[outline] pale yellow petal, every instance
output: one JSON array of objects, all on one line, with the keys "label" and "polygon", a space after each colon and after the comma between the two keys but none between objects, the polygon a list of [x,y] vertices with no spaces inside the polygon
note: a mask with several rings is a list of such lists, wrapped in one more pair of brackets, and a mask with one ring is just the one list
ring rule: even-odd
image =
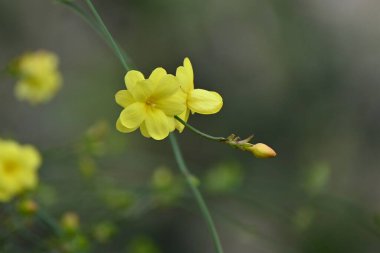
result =
[{"label": "pale yellow petal", "polygon": [[37,186],[38,180],[36,174],[29,171],[28,172],[24,172],[18,179],[20,184],[22,185],[22,189],[33,189]]},{"label": "pale yellow petal", "polygon": [[29,145],[26,145],[22,147],[22,154],[25,165],[33,171],[37,170],[38,168],[41,164],[41,157],[39,153],[34,147]]},{"label": "pale yellow petal", "polygon": [[194,75],[192,66],[190,61],[187,57],[184,59],[183,66],[178,67],[176,72],[176,76],[178,79],[180,83],[182,89],[186,92],[188,92],[194,89]]},{"label": "pale yellow petal", "polygon": [[144,103],[141,103],[137,102],[130,105],[121,112],[120,117],[121,124],[127,128],[136,128],[140,126],[140,125],[144,120],[146,116],[146,107]]},{"label": "pale yellow petal", "polygon": [[173,117],[169,117],[169,116],[167,117],[168,119],[169,132],[171,132],[175,130],[176,123],[176,119]]},{"label": "pale yellow petal", "polygon": [[[187,109],[181,114],[177,116],[179,117],[186,122],[187,122],[190,114],[190,111],[191,110]],[[182,123],[177,120],[176,121],[176,129],[181,133],[182,133],[185,127]]]},{"label": "pale yellow petal", "polygon": [[0,181],[2,188],[6,190],[7,192],[11,194],[15,194],[21,191],[23,187],[22,181],[20,179],[23,177],[25,168],[20,164],[17,164],[11,174],[6,172],[7,171],[2,171]]},{"label": "pale yellow petal", "polygon": [[180,90],[179,91],[174,94],[174,95],[155,101],[156,108],[162,110],[166,115],[171,116],[179,115],[180,114],[186,110],[186,99],[187,97],[185,93]]},{"label": "pale yellow petal", "polygon": [[130,92],[134,99],[139,102],[143,102],[145,103],[152,94],[156,86],[155,85],[151,80],[144,80],[137,82],[137,83],[133,88],[129,89]]},{"label": "pale yellow petal", "polygon": [[186,93],[194,89],[194,85],[191,77],[187,72],[183,66],[179,66],[181,67],[178,67],[176,72],[176,76],[180,84],[181,89]]},{"label": "pale yellow petal", "polygon": [[128,71],[124,78],[127,89],[131,89],[136,85],[138,81],[141,81],[145,79],[143,74],[141,72],[134,70],[130,70],[132,71]]},{"label": "pale yellow petal", "polygon": [[192,112],[195,112],[201,114],[212,114],[216,113],[222,108],[223,102],[222,98],[218,93],[201,89],[195,89],[190,92],[188,96],[187,104],[189,108]]},{"label": "pale yellow petal", "polygon": [[129,133],[134,131],[139,127],[132,128],[128,128],[126,127],[122,124],[120,119],[118,119],[116,123],[116,129],[120,132],[125,133]]},{"label": "pale yellow petal", "polygon": [[190,78],[190,81],[192,82],[195,80],[193,79],[194,75],[192,65],[188,57],[187,56],[184,60],[183,65],[187,73]]},{"label": "pale yellow petal", "polygon": [[117,104],[125,108],[126,107],[130,105],[135,102],[134,98],[128,90],[119,90],[115,95],[115,99]]},{"label": "pale yellow petal", "polygon": [[176,78],[172,75],[165,75],[165,76],[161,78],[152,95],[152,99],[156,100],[161,99],[172,96],[175,93],[180,89],[180,85],[177,78]]},{"label": "pale yellow petal", "polygon": [[143,136],[147,138],[148,138],[152,137],[150,136],[146,127],[146,125],[144,121],[140,126],[140,131]]},{"label": "pale yellow petal", "polygon": [[161,67],[157,68],[153,71],[149,77],[149,80],[151,80],[156,83],[159,83],[162,77],[163,77],[168,74],[167,73],[166,70]]},{"label": "pale yellow petal", "polygon": [[157,140],[161,140],[165,138],[169,135],[169,130],[170,128],[167,116],[160,110],[152,108],[148,110],[147,111],[147,115],[145,121],[146,129],[148,133],[153,139]]}]

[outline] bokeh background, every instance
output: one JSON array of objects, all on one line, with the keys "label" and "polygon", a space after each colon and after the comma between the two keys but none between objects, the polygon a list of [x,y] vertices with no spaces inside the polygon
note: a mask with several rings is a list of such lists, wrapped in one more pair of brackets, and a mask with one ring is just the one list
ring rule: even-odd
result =
[{"label": "bokeh background", "polygon": [[[173,73],[186,56],[190,57],[195,73],[195,86],[217,91],[223,95],[224,106],[220,113],[208,116],[194,115],[189,119],[191,124],[213,135],[224,136],[234,133],[244,137],[254,133],[256,142],[265,142],[277,151],[278,158],[260,161],[250,155],[201,138],[186,130],[178,137],[190,169],[199,180],[220,233],[225,252],[295,253],[380,252],[380,172],[379,168],[380,130],[380,2],[376,0],[246,0],[224,1],[144,0],[112,1],[98,0],[95,4],[114,36],[130,57],[133,66],[147,75],[158,65]],[[114,101],[114,94],[124,87],[123,78],[125,72],[110,48],[82,19],[64,6],[49,0],[2,0],[0,4],[0,65],[2,69],[14,58],[29,50],[46,49],[56,52],[60,58],[60,67],[64,77],[64,87],[49,104],[34,106],[17,101],[13,94],[15,80],[9,76],[0,76],[0,137],[33,144],[41,150],[45,160],[40,171],[40,186],[33,196],[57,221],[67,211],[76,212],[80,217],[82,231],[87,237],[90,252],[170,253],[213,252],[211,237],[194,201],[178,171],[168,141],[156,141],[144,138],[139,133],[121,134],[114,129],[114,123],[121,110]],[[16,235],[0,241],[2,252],[44,252]],[[37,228],[36,234],[42,238],[49,236]],[[8,234],[0,226],[0,235]]]}]

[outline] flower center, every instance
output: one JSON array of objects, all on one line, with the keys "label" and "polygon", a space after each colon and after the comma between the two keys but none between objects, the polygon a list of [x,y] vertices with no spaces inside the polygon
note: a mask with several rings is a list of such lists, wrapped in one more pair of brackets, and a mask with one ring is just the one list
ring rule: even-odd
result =
[{"label": "flower center", "polygon": [[155,102],[149,99],[146,101],[146,105],[150,106],[151,107],[156,107],[156,104],[154,103]]},{"label": "flower center", "polygon": [[19,165],[16,161],[8,160],[9,161],[5,161],[3,165],[4,171],[6,174],[11,175],[15,173],[16,172],[17,172]]}]

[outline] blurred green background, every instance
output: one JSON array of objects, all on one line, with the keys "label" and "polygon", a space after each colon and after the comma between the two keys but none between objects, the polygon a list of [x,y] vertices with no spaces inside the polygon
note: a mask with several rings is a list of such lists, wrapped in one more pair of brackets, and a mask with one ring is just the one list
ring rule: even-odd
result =
[{"label": "blurred green background", "polygon": [[[201,138],[186,130],[178,137],[190,169],[199,180],[216,223],[226,252],[295,253],[380,252],[379,156],[380,152],[380,70],[380,2],[373,0],[354,1],[322,0],[246,0],[224,1],[144,0],[99,1],[95,3],[106,24],[137,68],[147,75],[158,65],[173,73],[186,56],[191,59],[195,73],[195,87],[218,91],[224,98],[224,107],[218,114],[209,116],[193,115],[188,122],[211,135],[224,136],[235,133],[242,137],[255,134],[255,142],[264,142],[277,150],[278,158],[259,161],[250,155]],[[14,78],[1,76],[0,85],[0,136],[35,145],[44,154],[44,163],[40,171],[40,187],[34,197],[57,219],[66,211],[75,211],[81,218],[81,228],[88,236],[92,252],[169,253],[214,252],[211,238],[196,205],[179,174],[168,140],[156,141],[142,137],[139,133],[120,134],[113,127],[121,109],[114,101],[114,94],[124,87],[123,79],[125,71],[105,42],[78,16],[64,6],[48,0],[1,0],[0,5],[0,67],[4,69],[10,60],[29,50],[46,49],[58,53],[65,86],[49,104],[34,106],[17,101],[13,95]],[[13,237],[20,248],[3,248],[3,252],[24,252],[29,244]],[[114,231],[105,241],[98,238],[110,230]]]}]

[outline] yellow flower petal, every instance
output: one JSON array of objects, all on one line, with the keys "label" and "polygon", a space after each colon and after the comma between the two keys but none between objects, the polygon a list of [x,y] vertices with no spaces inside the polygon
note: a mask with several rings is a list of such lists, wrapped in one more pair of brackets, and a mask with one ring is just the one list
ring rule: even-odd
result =
[{"label": "yellow flower petal", "polygon": [[169,117],[168,115],[167,119],[168,119],[169,132],[171,132],[175,130],[176,123],[176,119],[173,117]]},{"label": "yellow flower petal", "polygon": [[152,137],[150,136],[146,127],[146,125],[144,121],[140,126],[140,131],[143,136],[147,138],[148,138]]},{"label": "yellow flower petal", "polygon": [[[3,189],[4,188],[10,194],[15,194],[19,192],[23,189],[24,185],[21,179],[28,168],[26,167],[18,160],[14,160],[15,158],[6,158],[1,162],[5,162],[6,165],[2,168],[2,171],[0,171],[0,183]],[[21,157],[18,157],[19,160]]]},{"label": "yellow flower petal", "polygon": [[146,104],[137,102],[130,105],[121,112],[120,117],[121,124],[127,128],[136,128],[140,126],[140,125],[144,120],[146,116],[146,110],[145,105]]},{"label": "yellow flower petal", "polygon": [[130,92],[135,100],[139,102],[143,102],[145,103],[152,94],[154,89],[155,89],[155,84],[150,80],[144,80],[137,82],[137,83],[133,88],[129,89]]},{"label": "yellow flower petal", "polygon": [[[187,122],[190,114],[190,111],[191,110],[187,109],[181,114],[177,116],[179,117],[186,122]],[[182,123],[177,120],[176,121],[176,129],[181,133],[182,133],[185,127]]]},{"label": "yellow flower petal", "polygon": [[26,145],[22,147],[22,154],[25,165],[29,167],[33,171],[37,169],[41,164],[41,157],[37,150],[32,146],[28,145]]},{"label": "yellow flower petal", "polygon": [[38,180],[36,176],[36,174],[29,172],[25,173],[25,171],[19,178],[19,183],[22,183],[24,189],[33,189],[37,186]]},{"label": "yellow flower petal", "polygon": [[191,77],[191,81],[193,82],[193,77],[194,75],[192,65],[188,57],[187,56],[184,60],[183,65],[189,77]]},{"label": "yellow flower petal", "polygon": [[180,83],[180,85],[183,91],[188,92],[194,89],[194,76],[192,66],[190,61],[189,58],[185,58],[183,63],[184,65],[177,68],[176,75]]},{"label": "yellow flower petal", "polygon": [[132,71],[128,71],[124,78],[127,89],[133,89],[136,85],[138,81],[141,81],[145,79],[143,74],[141,72],[134,70],[130,70]]},{"label": "yellow flower petal", "polygon": [[189,93],[187,103],[188,106],[191,111],[194,112],[202,114],[213,114],[218,112],[221,108],[223,104],[223,102],[222,98],[218,93],[201,89],[194,89]]},{"label": "yellow flower petal", "polygon": [[159,83],[162,77],[163,78],[166,74],[167,76],[167,74],[166,70],[160,67],[158,68],[157,68],[153,71],[149,77],[149,80],[151,80],[156,83]]},{"label": "yellow flower petal", "polygon": [[190,76],[187,73],[184,67],[183,66],[179,66],[181,67],[178,67],[176,72],[176,76],[180,84],[181,89],[185,92],[187,92],[191,91],[194,87],[193,81],[192,83]]},{"label": "yellow flower petal", "polygon": [[116,103],[125,108],[135,102],[134,98],[128,90],[119,90],[115,95],[115,97]]},{"label": "yellow flower petal", "polygon": [[180,89],[180,85],[177,79],[172,75],[166,75],[160,79],[160,81],[156,87],[152,95],[152,98],[156,100],[158,99],[162,99],[166,97],[168,97],[172,95]]},{"label": "yellow flower petal", "polygon": [[186,94],[180,90],[179,91],[174,94],[174,95],[155,101],[156,108],[162,110],[166,115],[171,116],[179,115],[180,114],[186,110]]},{"label": "yellow flower petal", "polygon": [[116,129],[120,132],[125,133],[129,133],[134,131],[139,127],[132,128],[128,128],[124,126],[121,122],[120,118],[119,118],[116,123]]},{"label": "yellow flower petal", "polygon": [[169,124],[167,116],[160,110],[152,108],[151,107],[148,111],[147,109],[147,115],[145,121],[146,129],[148,133],[153,139],[157,140],[161,140],[165,138],[169,135]]}]

